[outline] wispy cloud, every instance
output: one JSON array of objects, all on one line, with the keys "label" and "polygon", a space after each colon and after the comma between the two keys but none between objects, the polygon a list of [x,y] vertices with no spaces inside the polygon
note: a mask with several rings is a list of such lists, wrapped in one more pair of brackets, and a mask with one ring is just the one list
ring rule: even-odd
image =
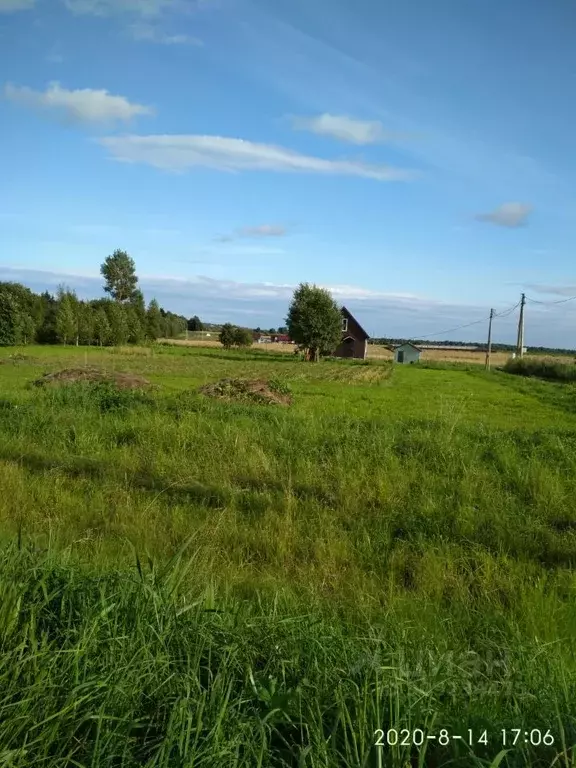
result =
[{"label": "wispy cloud", "polygon": [[285,226],[277,224],[262,224],[264,225],[240,227],[232,233],[218,236],[214,240],[222,243],[231,242],[239,238],[259,238],[282,237],[287,234],[287,230]]},{"label": "wispy cloud", "polygon": [[320,135],[329,136],[338,140],[358,145],[363,145],[379,143],[392,139],[392,135],[386,133],[381,122],[377,121],[364,121],[344,115],[335,115],[328,113],[313,117],[305,117],[291,116],[292,125],[295,129],[307,131]]},{"label": "wispy cloud", "polygon": [[54,113],[71,121],[85,123],[99,123],[126,122],[139,115],[150,115],[155,114],[153,108],[129,101],[126,97],[111,94],[106,90],[83,89],[69,90],[63,87],[57,82],[51,82],[45,91],[36,91],[25,86],[19,87],[9,83],[5,85],[4,96],[11,101],[30,107]]},{"label": "wispy cloud", "polygon": [[199,38],[186,34],[169,34],[150,23],[139,22],[129,26],[128,31],[131,37],[137,41],[166,45],[181,45],[202,46],[203,44]]},{"label": "wispy cloud", "polygon": [[156,16],[165,10],[176,5],[176,0],[64,0],[65,6],[72,12],[79,15],[109,16],[114,14],[131,13],[147,17]]},{"label": "wispy cloud", "polygon": [[50,51],[46,56],[46,62],[54,64],[62,64],[65,60],[64,56],[56,51]]},{"label": "wispy cloud", "polygon": [[383,181],[398,181],[410,179],[414,174],[409,170],[345,159],[331,160],[299,153],[285,147],[239,139],[216,136],[188,135],[129,135],[118,137],[106,137],[97,139],[117,161],[131,163],[144,163],[163,170],[182,172],[191,168],[202,167],[231,172],[235,171],[250,170],[356,176]]},{"label": "wispy cloud", "polygon": [[287,231],[285,227],[281,225],[269,224],[263,224],[265,225],[243,227],[239,231],[240,236],[245,237],[257,238],[266,237],[280,237],[286,235]]},{"label": "wispy cloud", "polygon": [[535,284],[527,284],[523,286],[527,291],[533,291],[539,294],[546,294],[564,297],[569,297],[576,296],[576,284],[555,285]]},{"label": "wispy cloud", "polygon": [[532,211],[532,205],[517,202],[509,202],[501,205],[492,211],[487,213],[477,214],[475,218],[479,221],[490,223],[498,226],[510,228],[516,228],[525,225]]},{"label": "wispy cloud", "polygon": [[34,7],[36,0],[0,0],[0,13],[8,13],[25,10],[28,10]]}]

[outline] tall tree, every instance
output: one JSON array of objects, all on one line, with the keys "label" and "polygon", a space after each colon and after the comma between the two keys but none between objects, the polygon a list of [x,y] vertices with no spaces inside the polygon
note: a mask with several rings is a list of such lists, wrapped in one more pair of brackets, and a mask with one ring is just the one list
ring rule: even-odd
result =
[{"label": "tall tree", "polygon": [[219,336],[219,340],[225,349],[229,349],[235,344],[237,328],[230,323],[226,323],[222,325]]},{"label": "tall tree", "polygon": [[128,342],[132,344],[140,344],[144,342],[145,338],[145,324],[146,318],[145,311],[142,319],[138,309],[131,304],[126,307],[126,317],[128,329]]},{"label": "tall tree", "polygon": [[204,326],[199,317],[196,315],[188,320],[188,331],[204,331]]},{"label": "tall tree", "polygon": [[135,270],[135,262],[124,250],[116,249],[113,254],[107,257],[101,266],[101,273],[105,280],[104,290],[108,293],[118,302],[122,303],[133,298],[137,290],[138,279]]},{"label": "tall tree", "polygon": [[88,302],[80,302],[78,309],[78,330],[79,342],[84,345],[91,345],[94,340],[94,331],[96,310]]},{"label": "tall tree", "polygon": [[151,341],[154,341],[159,338],[162,332],[163,320],[158,303],[156,299],[151,299],[146,315],[146,338]]},{"label": "tall tree", "polygon": [[108,344],[110,340],[110,326],[106,312],[102,306],[100,306],[95,310],[94,321],[94,337],[100,346]]},{"label": "tall tree", "polygon": [[117,302],[109,302],[106,311],[110,328],[110,341],[115,346],[121,346],[126,344],[128,340],[129,332],[125,307]]},{"label": "tall tree", "polygon": [[49,292],[45,291],[40,296],[40,315],[38,329],[36,337],[38,342],[42,344],[56,344],[58,340],[56,333],[56,316],[58,305],[56,300]]},{"label": "tall tree", "polygon": [[0,346],[12,346],[19,343],[21,338],[21,311],[19,303],[12,292],[4,287],[0,287]]},{"label": "tall tree", "polygon": [[133,294],[130,298],[130,305],[138,314],[142,323],[144,319],[146,314],[146,309],[145,300],[142,292],[140,289],[136,289]]},{"label": "tall tree", "polygon": [[292,340],[306,350],[306,360],[317,361],[321,355],[331,354],[341,341],[342,333],[342,317],[338,306],[328,291],[314,285],[303,283],[295,290],[286,321],[289,334]]},{"label": "tall tree", "polygon": [[76,340],[78,329],[78,320],[75,314],[73,302],[69,293],[63,293],[58,303],[58,308],[56,314],[56,333],[59,341],[65,345]]},{"label": "tall tree", "polygon": [[34,344],[37,327],[34,319],[29,313],[24,313],[20,316],[19,333],[21,340],[24,344]]}]

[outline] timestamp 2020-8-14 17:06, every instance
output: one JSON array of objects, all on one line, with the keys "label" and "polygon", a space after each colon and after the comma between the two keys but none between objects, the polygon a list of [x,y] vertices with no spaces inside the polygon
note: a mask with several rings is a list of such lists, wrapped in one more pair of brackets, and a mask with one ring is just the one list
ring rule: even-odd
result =
[{"label": "timestamp 2020-8-14 17:06", "polygon": [[504,747],[510,747],[526,745],[537,746],[553,746],[555,742],[554,736],[549,729],[533,728],[518,728],[502,729],[492,733],[487,730],[474,732],[471,728],[459,734],[452,733],[446,729],[440,729],[436,732],[428,732],[420,728],[412,729],[378,729],[374,732],[375,746],[379,747],[402,746],[411,746],[420,747],[427,743],[437,743],[443,746],[459,741],[471,747],[478,745],[496,745]]}]

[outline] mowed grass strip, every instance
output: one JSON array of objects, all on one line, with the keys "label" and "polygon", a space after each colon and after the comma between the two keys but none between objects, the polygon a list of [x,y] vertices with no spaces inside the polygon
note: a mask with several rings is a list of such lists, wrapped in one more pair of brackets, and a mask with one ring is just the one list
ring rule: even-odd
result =
[{"label": "mowed grass strip", "polygon": [[[312,365],[265,354],[169,349],[121,351],[32,349],[25,352],[35,358],[0,365],[0,524],[6,544],[0,580],[3,595],[0,742],[7,765],[219,765],[402,766],[419,751],[401,746],[380,752],[373,747],[376,728],[449,728],[453,734],[488,729],[489,745],[430,744],[419,756],[422,765],[481,765],[497,756],[501,728],[550,728],[556,739],[551,747],[522,745],[507,756],[507,765],[572,765],[576,735],[572,704],[576,690],[574,578],[575,544],[576,418],[558,397],[558,385],[491,374],[331,362]],[[141,374],[161,385],[158,391],[116,393],[106,387],[76,385],[40,392],[28,384],[44,372],[84,364]],[[290,408],[217,402],[198,393],[198,386],[225,377],[283,380],[295,398]]]}]

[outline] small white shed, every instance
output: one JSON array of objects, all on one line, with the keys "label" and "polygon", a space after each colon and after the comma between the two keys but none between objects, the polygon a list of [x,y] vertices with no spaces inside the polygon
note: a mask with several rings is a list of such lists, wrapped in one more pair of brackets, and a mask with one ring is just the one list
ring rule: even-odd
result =
[{"label": "small white shed", "polygon": [[394,351],[394,361],[397,363],[412,363],[419,362],[422,351],[421,349],[408,342],[396,347]]}]

